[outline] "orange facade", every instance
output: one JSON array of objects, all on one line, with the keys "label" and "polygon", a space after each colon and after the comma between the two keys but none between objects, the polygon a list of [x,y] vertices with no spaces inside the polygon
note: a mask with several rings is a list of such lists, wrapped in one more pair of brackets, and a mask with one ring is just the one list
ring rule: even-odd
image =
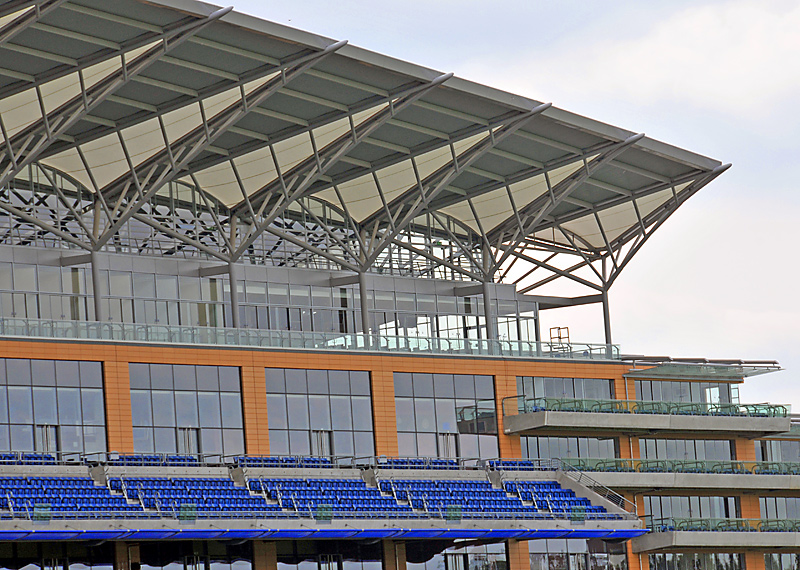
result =
[{"label": "orange facade", "polygon": [[[500,456],[504,458],[521,458],[520,437],[503,435],[503,399],[517,395],[517,376],[604,378],[613,380],[617,399],[635,399],[633,380],[622,377],[630,366],[623,363],[591,363],[519,360],[499,358],[439,357],[358,353],[284,351],[255,349],[123,344],[107,342],[0,340],[0,354],[12,358],[101,361],[104,367],[108,450],[128,454],[134,452],[129,375],[129,363],[183,364],[233,366],[240,367],[246,451],[252,455],[266,455],[270,452],[264,368],[284,368],[370,371],[376,454],[394,456],[398,454],[397,426],[393,373],[411,372],[490,375],[495,377]],[[528,570],[529,562],[526,543],[509,543],[509,569]],[[619,435],[620,458],[639,458],[639,438]],[[742,494],[741,499],[742,517],[760,518],[758,496]],[[753,440],[740,439],[735,441],[737,460],[755,461]],[[630,570],[648,570],[647,557],[633,554],[628,547]],[[747,555],[747,570],[764,569],[763,555]],[[259,552],[265,560],[274,558],[273,547],[265,545]],[[397,558],[404,562],[404,552],[397,548]],[[640,503],[640,515],[644,514]]]}]

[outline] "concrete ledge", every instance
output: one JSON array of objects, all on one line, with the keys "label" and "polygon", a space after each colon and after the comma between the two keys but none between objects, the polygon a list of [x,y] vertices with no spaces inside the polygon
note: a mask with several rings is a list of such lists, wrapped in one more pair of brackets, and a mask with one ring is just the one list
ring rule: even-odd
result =
[{"label": "concrete ledge", "polygon": [[691,489],[698,490],[726,490],[735,489],[772,491],[779,492],[781,496],[800,496],[800,475],[727,474],[705,473],[615,472],[603,472],[587,471],[588,475],[596,481],[614,489],[647,490]]},{"label": "concrete ledge", "polygon": [[653,433],[658,432],[679,433],[739,435],[753,438],[788,431],[790,427],[790,419],[777,417],[745,417],[615,413],[593,412],[540,411],[504,417],[505,434],[539,434],[549,431],[590,431],[598,433]]},{"label": "concrete ledge", "polygon": [[672,531],[670,532],[654,532],[632,539],[631,544],[634,553],[644,553],[704,550],[718,552],[739,552],[750,549],[775,551],[776,550],[792,550],[800,551],[800,533],[790,532],[735,532]]}]

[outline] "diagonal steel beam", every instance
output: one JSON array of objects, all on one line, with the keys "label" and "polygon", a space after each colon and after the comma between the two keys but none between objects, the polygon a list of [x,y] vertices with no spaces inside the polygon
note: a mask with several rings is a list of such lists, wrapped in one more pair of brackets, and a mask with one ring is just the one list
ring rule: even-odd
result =
[{"label": "diagonal steel beam", "polygon": [[255,108],[306,71],[345,45],[346,40],[331,45],[313,55],[300,57],[287,66],[280,74],[248,93],[242,93],[241,99],[209,119],[202,115],[204,123],[171,144],[165,142],[165,148],[106,186],[100,192],[106,200],[115,199],[117,205],[114,210],[115,219],[110,220],[96,247],[101,246],[164,185],[185,174],[186,165]]},{"label": "diagonal steel beam", "polygon": [[552,188],[548,182],[549,192],[540,196],[509,218],[499,224],[489,232],[490,239],[505,230],[509,226],[513,227],[517,222],[517,215],[523,219],[524,225],[522,229],[517,231],[518,237],[510,247],[506,249],[494,265],[495,269],[501,265],[512,253],[525,237],[535,232],[540,222],[554,210],[573,192],[584,182],[607,163],[644,137],[644,134],[638,134],[616,144],[587,163],[584,168],[574,173],[557,184]]},{"label": "diagonal steel beam", "polygon": [[[451,78],[453,73],[440,76],[427,84],[412,89],[357,125],[353,124],[351,117],[351,131],[346,133],[313,154],[285,173],[278,172],[278,178],[253,194],[250,198],[250,203],[258,207],[261,218],[252,220],[250,228],[232,258],[237,259],[261,233],[290,207],[292,203],[305,195],[307,190],[351,151],[385,124],[424,95]],[[235,213],[243,208],[241,204],[232,209]],[[264,213],[269,206],[270,210],[264,217]],[[276,167],[278,162],[274,156]]]},{"label": "diagonal steel beam", "polygon": [[[7,24],[0,28],[0,47],[4,44],[20,33],[27,29],[38,22],[45,16],[67,0],[42,0],[44,1],[33,2],[33,8],[28,10]],[[8,7],[4,6],[0,11],[2,16]],[[29,1],[22,4],[31,4]]]},{"label": "diagonal steel beam", "polygon": [[[118,47],[105,47],[69,62],[64,62],[35,75],[30,75],[23,73],[16,73],[12,75],[18,80],[7,84],[0,88],[0,100],[49,82],[86,69],[97,64],[110,59],[123,56],[132,51],[146,46],[160,40],[167,34],[174,30],[199,21],[204,21],[206,17],[187,16],[162,27],[150,26],[150,29],[134,37],[119,43]],[[66,8],[71,7],[69,3],[62,5]]]},{"label": "diagonal steel beam", "polygon": [[[203,20],[184,25],[164,35],[161,41],[129,63],[124,62],[121,68],[107,76],[88,88],[83,88],[81,93],[51,112],[44,112],[41,118],[5,141],[5,151],[0,157],[0,186],[4,185],[37,159],[51,144],[94,109],[139,74],[183,43],[190,37],[231,11],[230,7],[216,11]],[[81,85],[84,79],[81,74]]]},{"label": "diagonal steel beam", "polygon": [[465,171],[486,154],[511,136],[530,121],[551,107],[552,103],[546,103],[516,117],[503,126],[491,130],[487,136],[457,156],[453,153],[453,158],[450,163],[439,169],[389,203],[389,216],[381,209],[362,221],[362,227],[373,226],[372,234],[377,237],[378,226],[391,220],[393,227],[382,234],[364,260],[364,269],[368,268],[377,258],[382,250],[420,214],[428,207],[429,202],[441,193]]},{"label": "diagonal steel beam", "polygon": [[[642,228],[638,231],[630,230],[615,240],[613,245],[620,248],[628,241],[641,235],[641,238],[626,255],[625,257],[611,273],[607,282],[607,287],[610,287],[633,257],[658,228],[688,199],[731,167],[729,163],[716,168],[705,176],[700,178],[689,185],[675,195],[675,199],[645,216],[642,222]],[[648,231],[644,232],[644,227],[649,227]]]}]

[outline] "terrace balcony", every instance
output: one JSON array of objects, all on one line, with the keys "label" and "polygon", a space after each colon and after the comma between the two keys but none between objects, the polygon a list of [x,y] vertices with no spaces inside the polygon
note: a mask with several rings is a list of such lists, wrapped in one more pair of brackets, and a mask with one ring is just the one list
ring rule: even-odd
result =
[{"label": "terrace balcony", "polygon": [[591,473],[592,479],[619,490],[628,490],[641,493],[649,490],[667,488],[693,489],[711,492],[735,488],[742,488],[780,492],[782,496],[800,496],[800,463],[779,462],[697,460],[674,460],[566,458],[559,460],[565,469],[570,468]]},{"label": "terrace balcony", "polygon": [[574,360],[620,360],[619,345],[508,340],[382,335],[377,334],[304,332],[297,331],[149,324],[87,321],[72,321],[14,318],[0,318],[0,337],[121,342],[194,346],[217,346],[307,351],[316,350],[347,352],[359,351],[399,354]]},{"label": "terrace balcony", "polygon": [[786,432],[791,428],[788,409],[782,405],[667,402],[627,400],[603,400],[556,398],[533,398],[517,395],[503,399],[504,429],[507,435],[545,435],[552,433],[578,432],[583,433],[590,432],[595,435],[632,434],[691,434],[695,437],[738,436],[754,438]]},{"label": "terrace balcony", "polygon": [[652,532],[632,540],[631,545],[634,553],[673,552],[677,550],[710,551],[716,552],[737,551],[752,549],[773,551],[788,550],[797,550],[800,546],[800,520],[740,519],[667,518],[647,521],[647,525]]}]

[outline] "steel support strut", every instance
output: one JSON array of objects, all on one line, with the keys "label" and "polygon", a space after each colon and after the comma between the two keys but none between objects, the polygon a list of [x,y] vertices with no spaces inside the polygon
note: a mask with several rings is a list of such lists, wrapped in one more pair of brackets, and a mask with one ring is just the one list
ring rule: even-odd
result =
[{"label": "steel support strut", "polygon": [[[49,13],[56,9],[59,5],[63,4],[66,0],[45,0],[37,2],[27,2],[24,4],[32,4],[34,8],[27,11],[4,26],[0,30],[0,46],[4,44],[20,33],[27,29],[38,22]],[[5,14],[6,8],[4,7],[0,12],[0,17]]]},{"label": "steel support strut", "polygon": [[185,174],[185,166],[255,108],[296,78],[328,56],[344,46],[347,42],[338,42],[310,56],[302,56],[293,61],[282,73],[246,94],[242,94],[241,99],[209,119],[204,118],[202,124],[173,143],[165,142],[165,149],[136,166],[99,191],[106,201],[116,200],[112,218],[98,241],[98,248],[107,242],[131,216],[137,212],[164,185]]},{"label": "steel support strut", "polygon": [[454,155],[450,163],[439,169],[407,190],[389,204],[387,208],[377,211],[362,222],[362,227],[373,226],[371,233],[377,237],[378,228],[382,225],[391,226],[373,244],[366,258],[365,267],[369,266],[377,259],[381,252],[427,208],[430,201],[440,194],[466,170],[495,147],[508,138],[534,118],[549,108],[552,104],[546,103],[508,121],[506,124],[490,131],[484,138],[457,156]]},{"label": "steel support strut", "polygon": [[166,34],[160,42],[133,60],[129,63],[123,62],[122,67],[88,88],[83,88],[81,93],[51,112],[44,112],[43,100],[41,106],[43,112],[42,117],[5,141],[4,151],[0,159],[0,188],[14,178],[26,167],[33,162],[54,142],[104,101],[142,72],[198,32],[229,12],[232,8],[225,8],[217,11],[204,19],[178,28]]},{"label": "steel support strut", "polygon": [[[278,173],[278,178],[252,195],[249,201],[250,206],[258,209],[257,215],[232,257],[237,260],[255,240],[296,201],[305,196],[310,187],[329,171],[349,152],[403,110],[408,107],[425,94],[434,89],[452,77],[451,73],[437,78],[428,84],[414,89],[355,126],[351,126],[351,130],[309,157],[285,173]],[[237,212],[245,207],[243,203],[232,209]]]}]

